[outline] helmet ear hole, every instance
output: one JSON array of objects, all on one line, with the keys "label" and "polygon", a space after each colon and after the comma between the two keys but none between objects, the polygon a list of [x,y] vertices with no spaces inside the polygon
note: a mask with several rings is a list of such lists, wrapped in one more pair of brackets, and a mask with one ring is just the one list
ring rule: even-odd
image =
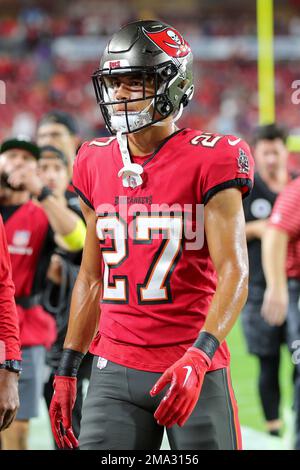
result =
[{"label": "helmet ear hole", "polygon": [[171,105],[168,100],[164,97],[162,96],[157,100],[156,107],[157,111],[163,116],[165,116],[169,114],[171,110]]}]

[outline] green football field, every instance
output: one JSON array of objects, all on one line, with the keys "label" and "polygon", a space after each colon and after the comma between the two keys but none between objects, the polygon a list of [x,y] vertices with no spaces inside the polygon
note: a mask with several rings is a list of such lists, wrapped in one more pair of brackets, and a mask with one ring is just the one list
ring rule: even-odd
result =
[{"label": "green football field", "polygon": [[[286,350],[282,351],[281,377],[282,399],[282,414],[285,424],[285,429],[283,439],[269,437],[264,431],[264,423],[256,388],[257,366],[256,359],[247,353],[245,344],[241,329],[240,321],[238,322],[231,333],[228,341],[231,352],[231,371],[233,384],[239,407],[239,415],[242,427],[243,445],[244,449],[287,449],[292,448],[293,432],[293,416],[291,411],[292,397],[292,365],[289,354]],[[40,417],[32,420],[30,438],[30,449],[52,449],[52,443],[47,412],[44,403],[41,403],[41,412]],[[168,445],[165,438],[162,448],[167,449]]]}]

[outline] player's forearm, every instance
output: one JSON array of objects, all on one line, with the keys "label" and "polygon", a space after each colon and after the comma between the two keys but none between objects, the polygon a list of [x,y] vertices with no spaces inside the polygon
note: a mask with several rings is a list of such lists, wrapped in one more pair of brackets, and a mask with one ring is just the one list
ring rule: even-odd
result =
[{"label": "player's forearm", "polygon": [[70,349],[81,352],[85,354],[88,350],[91,343],[97,331],[100,314],[100,308],[99,304],[101,291],[99,279],[90,278],[79,272],[77,279],[74,286],[72,297],[70,315],[67,334],[64,344],[64,349]]},{"label": "player's forearm", "polygon": [[19,325],[19,320],[15,300],[15,287],[12,279],[11,266],[7,244],[6,235],[1,216],[0,217],[0,361],[16,359],[17,360],[21,359],[20,352]]},{"label": "player's forearm", "polygon": [[41,203],[48,216],[50,224],[54,232],[62,236],[70,234],[76,227],[76,225],[80,217],[67,207],[62,204],[58,199],[51,195],[42,201]]},{"label": "player's forearm", "polygon": [[[20,360],[21,358],[20,348],[19,329],[19,322],[14,297],[9,295],[9,288],[3,294],[0,288],[0,363],[4,360]],[[1,288],[1,281],[0,286]]]},{"label": "player's forearm", "polygon": [[254,239],[261,239],[267,226],[267,220],[255,220],[257,221],[253,221],[247,222],[245,228],[247,241],[250,241]]},{"label": "player's forearm", "polygon": [[267,285],[270,288],[281,288],[285,286],[287,281],[286,268],[286,263],[288,240],[288,236],[285,232],[272,227],[268,227],[262,240],[262,256],[263,268]]},{"label": "player's forearm", "polygon": [[227,336],[234,325],[247,299],[248,291],[248,268],[245,263],[242,267],[229,262],[227,262],[218,274],[218,282],[216,291],[213,297],[207,317],[202,330],[208,332],[218,339],[220,344]]}]

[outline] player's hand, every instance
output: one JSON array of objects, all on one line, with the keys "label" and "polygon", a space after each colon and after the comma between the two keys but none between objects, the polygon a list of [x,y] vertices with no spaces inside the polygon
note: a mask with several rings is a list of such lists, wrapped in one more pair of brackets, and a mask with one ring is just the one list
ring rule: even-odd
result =
[{"label": "player's hand", "polygon": [[14,419],[17,413],[19,407],[18,384],[18,374],[14,372],[2,369],[0,371],[0,432],[8,428]]},{"label": "player's hand", "polygon": [[262,316],[266,322],[272,326],[279,326],[283,324],[286,318],[288,306],[288,293],[287,288],[280,288],[268,288],[265,290],[263,302],[262,306],[261,311]]},{"label": "player's hand", "polygon": [[64,448],[75,449],[80,446],[75,436],[72,427],[72,411],[76,400],[77,386],[77,381],[76,377],[59,376],[55,376],[53,386],[54,388],[54,392],[50,406],[49,413],[51,423],[52,433],[59,448]]},{"label": "player's hand", "polygon": [[62,260],[61,256],[55,254],[51,256],[51,258],[47,273],[47,279],[48,279],[54,283],[54,284],[59,285],[62,283],[62,269],[63,265],[62,264]]},{"label": "player's hand", "polygon": [[40,194],[43,187],[42,182],[37,173],[35,169],[28,169],[24,170],[23,168],[18,168],[11,172],[8,179],[9,184],[14,188],[21,188],[29,191],[32,195],[36,197]]},{"label": "player's hand", "polygon": [[171,383],[170,387],[158,407],[154,415],[158,423],[169,428],[176,424],[183,426],[190,416],[199,398],[205,374],[210,367],[211,361],[209,357],[202,351],[193,347],[188,349],[184,356],[164,372],[164,373],[156,383],[150,392],[152,397],[160,393],[168,383]]}]

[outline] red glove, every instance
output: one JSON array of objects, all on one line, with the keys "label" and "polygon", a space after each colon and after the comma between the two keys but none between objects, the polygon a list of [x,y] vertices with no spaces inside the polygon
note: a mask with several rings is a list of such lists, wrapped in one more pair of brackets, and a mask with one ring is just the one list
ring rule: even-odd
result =
[{"label": "red glove", "polygon": [[72,411],[76,400],[77,388],[77,381],[76,377],[62,376],[55,376],[54,383],[53,381],[54,392],[50,406],[49,413],[51,424],[52,432],[55,439],[56,443],[59,448],[67,448],[74,449],[80,446],[74,434],[72,427]]},{"label": "red glove", "polygon": [[154,386],[150,392],[151,396],[157,395],[164,389],[167,384],[171,382],[171,385],[166,394],[160,403],[154,415],[158,423],[169,428],[176,424],[183,426],[190,416],[198,400],[205,375],[211,364],[211,359],[202,350],[192,347],[187,350],[182,358],[166,370]]}]

